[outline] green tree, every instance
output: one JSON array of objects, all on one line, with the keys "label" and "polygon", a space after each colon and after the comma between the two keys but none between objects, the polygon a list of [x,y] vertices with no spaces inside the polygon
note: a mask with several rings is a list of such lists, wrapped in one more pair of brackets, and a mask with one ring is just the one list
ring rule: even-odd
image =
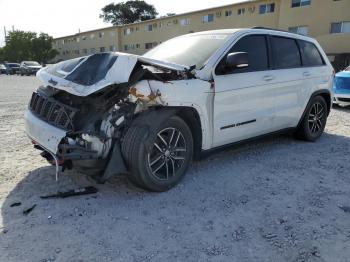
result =
[{"label": "green tree", "polygon": [[0,62],[3,62],[5,60],[4,53],[4,48],[1,48],[0,46]]},{"label": "green tree", "polygon": [[102,14],[100,14],[100,18],[102,18],[105,22],[109,22],[115,25],[121,25],[126,24],[153,19],[158,15],[158,13],[153,5],[148,4],[142,0],[129,0],[131,1],[122,2],[115,4],[113,3],[109,4],[102,8]]},{"label": "green tree", "polygon": [[52,49],[53,38],[47,34],[43,33],[40,33],[40,35],[32,40],[32,59],[36,61],[39,61],[45,63],[49,61],[55,57],[58,53],[58,51],[54,49]]},{"label": "green tree", "polygon": [[2,59],[7,61],[16,62],[20,62],[26,60],[34,60],[45,63],[54,58],[58,54],[57,50],[52,49],[53,38],[47,34],[41,32],[39,36],[34,32],[29,32],[17,30],[9,33],[5,41],[5,45],[2,49]]},{"label": "green tree", "polygon": [[4,51],[6,60],[15,62],[19,62],[26,59],[31,59],[32,57],[31,51],[32,45],[32,40],[36,37],[36,33],[32,32],[28,32],[16,30],[17,31],[11,31],[6,38],[5,43]]}]

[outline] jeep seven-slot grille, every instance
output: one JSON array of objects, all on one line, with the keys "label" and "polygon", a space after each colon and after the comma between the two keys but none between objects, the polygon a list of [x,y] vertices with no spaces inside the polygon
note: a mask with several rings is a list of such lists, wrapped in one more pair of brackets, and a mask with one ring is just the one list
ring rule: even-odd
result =
[{"label": "jeep seven-slot grille", "polygon": [[46,97],[36,92],[33,92],[31,100],[29,106],[31,112],[41,119],[57,127],[62,128],[68,131],[74,130],[73,119],[78,110],[63,104],[51,98]]}]

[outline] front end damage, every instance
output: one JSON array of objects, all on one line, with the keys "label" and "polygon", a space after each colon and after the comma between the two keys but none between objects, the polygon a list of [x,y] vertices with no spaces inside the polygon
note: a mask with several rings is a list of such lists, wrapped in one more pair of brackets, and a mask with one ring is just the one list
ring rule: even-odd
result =
[{"label": "front end damage", "polygon": [[57,167],[62,165],[62,170],[74,168],[99,180],[104,181],[116,174],[127,173],[127,168],[124,163],[120,147],[124,135],[135,118],[142,112],[159,108],[168,105],[162,94],[162,89],[176,81],[182,81],[191,79],[196,77],[191,73],[192,69],[177,65],[162,64],[161,62],[155,63],[133,55],[118,53],[102,53],[86,57],[65,61],[40,70],[37,75],[43,84],[32,96],[25,117],[26,132],[35,147],[41,151],[41,155]]}]

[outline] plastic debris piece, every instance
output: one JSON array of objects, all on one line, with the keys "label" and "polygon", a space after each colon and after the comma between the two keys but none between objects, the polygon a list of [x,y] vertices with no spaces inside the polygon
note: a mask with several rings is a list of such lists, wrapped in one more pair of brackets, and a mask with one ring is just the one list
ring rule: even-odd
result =
[{"label": "plastic debris piece", "polygon": [[344,211],[344,212],[349,213],[350,213],[350,206],[345,206],[339,205],[338,207]]},{"label": "plastic debris piece", "polygon": [[86,195],[90,194],[94,194],[98,192],[98,189],[94,187],[90,186],[91,187],[80,188],[63,192],[59,192],[56,194],[44,196],[42,196],[39,198],[45,199],[60,198],[64,198],[76,196]]},{"label": "plastic debris piece", "polygon": [[33,210],[36,206],[36,204],[33,205],[33,206],[23,211],[23,214],[26,215],[27,215],[33,211]]},{"label": "plastic debris piece", "polygon": [[13,203],[9,206],[12,207],[16,207],[21,205],[21,202],[14,202],[16,203]]}]

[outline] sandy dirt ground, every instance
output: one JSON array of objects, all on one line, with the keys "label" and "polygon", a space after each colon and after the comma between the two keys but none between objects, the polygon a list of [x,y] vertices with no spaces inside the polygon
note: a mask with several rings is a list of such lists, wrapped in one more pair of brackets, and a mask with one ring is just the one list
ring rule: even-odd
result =
[{"label": "sandy dirt ground", "polygon": [[[114,178],[104,185],[98,185],[83,175],[72,171],[65,173],[55,183],[54,168],[48,165],[33,148],[24,132],[23,114],[32,91],[40,84],[35,77],[0,76],[0,261],[186,261],[265,261],[269,262],[294,261],[350,261],[350,109],[337,108],[332,110],[325,133],[317,143],[308,143],[296,140],[287,136],[279,136],[214,153],[202,161],[194,163],[181,183],[168,193],[150,193],[135,188],[123,177]],[[39,196],[90,185],[97,187],[100,191],[94,195],[60,199],[43,200]],[[36,204],[31,214],[24,215],[22,211]],[[11,207],[15,202],[20,202],[21,206]]]}]

